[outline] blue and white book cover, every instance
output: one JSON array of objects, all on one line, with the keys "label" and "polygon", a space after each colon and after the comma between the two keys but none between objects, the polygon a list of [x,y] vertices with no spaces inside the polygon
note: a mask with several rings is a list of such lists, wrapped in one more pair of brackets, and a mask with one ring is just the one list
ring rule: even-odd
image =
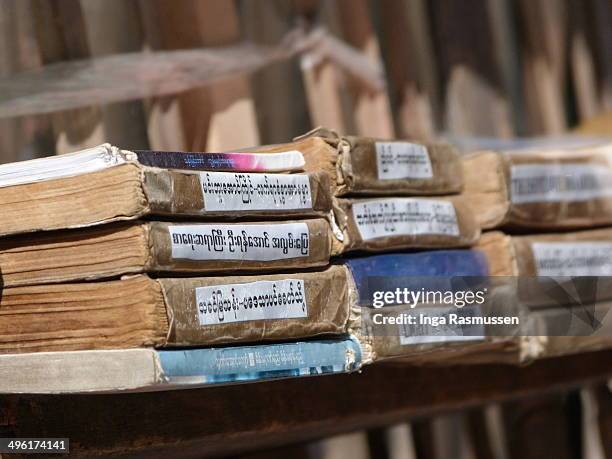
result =
[{"label": "blue and white book cover", "polygon": [[165,383],[187,385],[217,384],[265,380],[281,378],[298,377],[351,372],[361,369],[362,357],[360,344],[354,336],[345,338],[299,342],[202,349],[158,350],[158,356]]}]

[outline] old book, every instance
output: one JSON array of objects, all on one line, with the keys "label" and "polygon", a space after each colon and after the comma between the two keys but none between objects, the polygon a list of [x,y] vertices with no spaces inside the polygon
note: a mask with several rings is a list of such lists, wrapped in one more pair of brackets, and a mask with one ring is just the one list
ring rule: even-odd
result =
[{"label": "old book", "polygon": [[461,196],[443,198],[414,198],[334,199],[334,212],[337,233],[345,252],[356,251],[385,251],[407,248],[449,248],[470,246],[478,240],[480,229],[471,211]]},{"label": "old book", "polygon": [[14,236],[0,239],[0,280],[6,287],[109,278],[125,274],[146,273],[187,273],[256,272],[288,270],[326,266],[337,242],[325,218],[288,221],[213,223],[186,223],[150,222],[117,223],[81,229],[65,230]]},{"label": "old book", "polygon": [[340,334],[346,331],[349,314],[347,295],[347,274],[343,266],[333,266],[321,271],[272,275],[153,279],[141,274],[113,281],[4,288],[0,302],[0,353],[12,353],[113,348],[215,345],[230,343],[296,339],[324,334]]},{"label": "old book", "polygon": [[500,153],[489,151],[476,152],[465,157],[463,163],[466,196],[481,226],[486,229],[504,227],[548,229],[575,228],[612,224],[612,145],[595,147],[569,150],[524,151]]},{"label": "old book", "polygon": [[[326,216],[331,208],[329,177],[323,173],[301,174],[218,172],[235,166],[242,169],[240,161],[222,162],[198,161],[203,154],[164,154],[152,152],[144,157],[139,153],[120,150],[109,145],[101,146],[73,154],[4,165],[0,166],[0,235],[88,226],[120,220],[129,220],[150,215],[173,217],[223,218],[229,219],[263,217]],[[247,169],[269,170],[293,168],[296,160],[283,160],[285,153],[279,153],[280,166],[266,165],[265,155],[261,155],[264,166],[243,166]],[[151,167],[152,164],[185,168],[181,170]],[[300,157],[299,151],[288,155]],[[257,161],[246,158],[245,163]]]},{"label": "old book", "polygon": [[358,341],[352,337],[276,344],[265,344],[220,348],[175,350],[129,349],[115,350],[32,353],[0,356],[0,393],[71,393],[94,392],[148,391],[198,387],[212,385],[250,382],[284,378],[313,376],[358,371],[362,365],[363,351]]},{"label": "old book", "polygon": [[530,332],[537,341],[538,347],[524,345],[521,354],[522,362],[542,358],[555,357],[612,348],[612,303],[608,301],[574,307],[560,307],[530,310],[531,328]]},{"label": "old book", "polygon": [[521,236],[510,236],[496,231],[484,233],[475,247],[484,253],[488,260],[492,276],[515,276],[517,292],[520,300],[532,306],[544,306],[602,301],[612,298],[612,228],[594,230]]},{"label": "old book", "polygon": [[457,150],[451,145],[444,143],[433,143],[423,144],[404,141],[389,141],[365,137],[347,136],[342,137],[329,130],[320,128],[295,139],[292,143],[254,148],[247,151],[263,151],[270,152],[296,150],[301,152],[305,159],[305,169],[310,172],[324,170],[330,177],[336,196],[357,195],[429,195],[452,194],[461,192],[463,185],[460,157]]},{"label": "old book", "polygon": [[[352,310],[351,331],[366,345],[371,347],[370,354],[375,361],[391,358],[418,363],[441,363],[449,361],[467,363],[515,362],[519,344],[511,337],[519,328],[521,311],[505,286],[489,283],[488,264],[482,253],[472,250],[442,250],[428,252],[373,255],[344,261],[349,271],[349,295]],[[519,316],[518,324],[488,324],[486,318]]]}]

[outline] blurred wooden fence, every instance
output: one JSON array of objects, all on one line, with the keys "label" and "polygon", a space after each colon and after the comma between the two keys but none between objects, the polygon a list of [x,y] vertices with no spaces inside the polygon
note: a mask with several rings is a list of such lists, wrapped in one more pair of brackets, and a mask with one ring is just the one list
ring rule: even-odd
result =
[{"label": "blurred wooden fence", "polygon": [[[218,151],[264,143],[284,142],[320,124],[347,133],[384,137],[426,138],[442,133],[464,136],[510,137],[520,135],[559,134],[583,120],[612,109],[612,4],[607,0],[236,0],[0,0],[0,106],[16,101],[1,90],[29,80],[19,75],[71,61],[142,52],[151,53],[187,49],[205,49],[250,43],[274,48],[296,27],[308,33],[321,30],[339,39],[275,61],[254,72],[232,75],[210,84],[194,84],[179,93],[154,92],[144,99],[130,97],[103,104],[86,104],[67,110],[0,117],[0,163],[62,153],[107,141],[125,148]],[[420,451],[419,457],[428,457],[431,424],[425,422],[413,424],[414,447]],[[384,88],[366,84],[355,76],[366,61],[386,74]],[[176,76],[153,66],[144,70],[152,79],[171,80]],[[483,424],[477,413],[466,420],[473,431]],[[361,55],[347,63],[345,44]],[[25,87],[35,104],[40,87]],[[472,435],[475,452],[487,449]],[[377,430],[367,433],[370,444],[376,439]],[[336,53],[345,64],[329,57]]]},{"label": "blurred wooden fence", "polygon": [[[181,0],[0,0],[0,79],[15,81],[19,74],[59,63],[133,52],[148,52],[219,47],[246,42],[274,46],[295,26],[305,30],[324,29],[386,71],[385,88],[367,87],[317,48],[271,64],[251,74],[246,73],[176,93],[82,107],[46,114],[30,114],[0,118],[0,161],[4,162],[69,151],[107,141],[128,148],[219,150],[285,141],[320,124],[345,132],[384,137],[426,138],[441,132],[464,136],[500,136],[558,134],[580,121],[612,108],[612,7],[609,0],[376,0]],[[164,73],[154,67],[148,69],[151,75],[164,78]]]}]

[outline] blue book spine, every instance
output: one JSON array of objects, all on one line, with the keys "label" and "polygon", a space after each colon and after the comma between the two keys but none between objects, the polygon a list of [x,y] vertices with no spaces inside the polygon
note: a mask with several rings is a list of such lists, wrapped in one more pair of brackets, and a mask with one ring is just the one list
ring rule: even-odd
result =
[{"label": "blue book spine", "polygon": [[456,283],[452,280],[474,278],[472,281],[484,282],[489,273],[488,263],[484,254],[480,250],[463,250],[446,250],[409,253],[396,253],[367,256],[344,260],[343,263],[349,268],[358,291],[360,305],[368,305],[373,291],[378,290],[387,290],[392,291],[396,288],[410,288],[416,290],[423,288],[437,289],[460,288],[464,287],[464,283]]},{"label": "blue book spine", "polygon": [[172,384],[191,384],[198,385],[267,380],[271,379],[351,372],[360,369],[362,360],[360,343],[353,337],[342,339],[336,339],[287,343],[204,349],[168,350],[159,350],[158,354],[165,382]]}]

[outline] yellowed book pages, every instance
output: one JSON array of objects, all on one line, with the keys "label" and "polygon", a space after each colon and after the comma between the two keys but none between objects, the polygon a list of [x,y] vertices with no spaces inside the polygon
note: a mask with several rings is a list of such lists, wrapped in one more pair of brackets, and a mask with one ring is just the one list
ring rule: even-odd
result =
[{"label": "yellowed book pages", "polygon": [[[140,153],[122,151],[108,144],[72,154],[0,166],[0,213],[4,216],[0,221],[0,236],[35,231],[84,227],[121,220],[131,220],[147,215],[158,215],[170,217],[185,216],[202,218],[231,219],[266,217],[288,217],[327,216],[331,209],[330,182],[324,172],[301,174],[223,172],[206,170],[182,170],[143,166]],[[300,160],[301,154],[293,152]]]},{"label": "yellowed book pages", "polygon": [[6,287],[109,278],[125,274],[146,273],[212,273],[233,272],[252,273],[322,267],[328,264],[332,249],[337,243],[331,232],[329,222],[324,219],[306,219],[302,220],[222,223],[142,222],[110,224],[89,228],[39,233],[0,239],[0,278]]},{"label": "yellowed book pages", "polygon": [[153,279],[141,274],[113,281],[60,284],[7,288],[3,290],[0,319],[0,353],[9,353],[164,346],[196,346],[304,338],[324,334],[341,334],[346,332],[349,313],[347,294],[347,272],[343,266],[333,266],[321,271],[272,275]]}]

